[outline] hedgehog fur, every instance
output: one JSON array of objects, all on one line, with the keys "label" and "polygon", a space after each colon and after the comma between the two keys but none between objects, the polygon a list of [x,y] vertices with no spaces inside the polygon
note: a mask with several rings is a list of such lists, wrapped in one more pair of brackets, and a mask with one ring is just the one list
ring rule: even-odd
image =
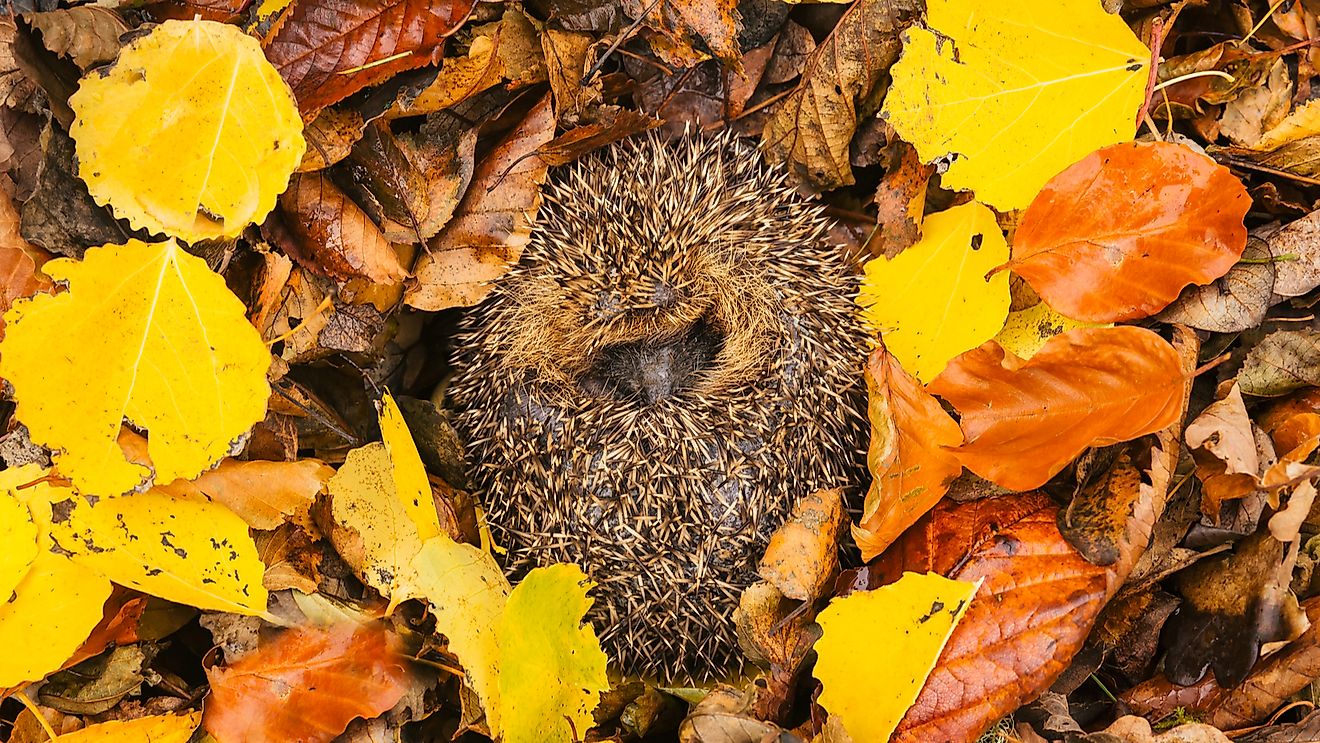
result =
[{"label": "hedgehog fur", "polygon": [[730,135],[665,140],[647,134],[593,154],[553,173],[529,244],[518,266],[497,282],[489,298],[466,317],[455,347],[455,377],[449,391],[472,462],[472,475],[496,543],[507,548],[506,567],[515,579],[532,568],[560,561],[578,563],[598,585],[591,615],[604,647],[625,673],[695,681],[737,670],[742,664],[731,616],[769,540],[798,498],[819,488],[856,486],[864,466],[864,387],[861,367],[868,336],[854,307],[855,273],[827,236],[829,224],[819,208],[796,194],[782,168],[767,166],[753,147]]}]

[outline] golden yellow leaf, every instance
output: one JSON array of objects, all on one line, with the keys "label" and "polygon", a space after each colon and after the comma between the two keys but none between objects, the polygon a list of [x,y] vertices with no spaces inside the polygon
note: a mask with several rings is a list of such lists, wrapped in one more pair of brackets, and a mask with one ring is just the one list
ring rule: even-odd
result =
[{"label": "golden yellow leaf", "polygon": [[1042,301],[1025,309],[1009,313],[1003,328],[995,338],[1001,346],[1023,359],[1029,359],[1052,337],[1075,328],[1088,327],[1109,327],[1113,324],[1100,324],[1086,323],[1063,316]]},{"label": "golden yellow leaf", "polygon": [[1099,0],[1062,0],[1025,6],[1017,0],[929,0],[925,28],[913,26],[906,34],[903,56],[891,71],[893,83],[881,112],[903,139],[915,145],[924,163],[946,158],[950,164],[940,183],[950,189],[971,189],[979,200],[1003,211],[1027,206],[1046,182],[1072,163],[1100,147],[1131,139],[1135,135],[1137,110],[1143,100],[1150,55],[1120,16],[1105,13]]},{"label": "golden yellow leaf", "polygon": [[0,605],[0,643],[10,651],[0,654],[0,687],[10,687],[37,680],[58,669],[81,645],[91,631],[101,621],[103,604],[110,595],[113,586],[105,578],[52,551],[48,542],[38,552],[35,560],[9,600]]},{"label": "golden yellow leaf", "polygon": [[103,574],[115,582],[175,602],[203,609],[259,615],[266,610],[267,593],[261,581],[265,569],[245,522],[228,509],[199,495],[172,495],[161,488],[146,492],[96,500],[94,504],[75,496],[67,519],[51,526],[56,543],[72,554],[72,561]]},{"label": "golden yellow leaf", "polygon": [[[17,418],[30,429],[32,440],[55,450],[56,469],[84,494],[117,495],[151,482],[163,483],[194,477],[232,450],[234,442],[264,417],[269,388],[265,376],[270,356],[257,331],[245,319],[245,308],[204,261],[183,251],[173,240],[149,245],[132,239],[127,244],[88,249],[82,261],[64,259],[48,262],[43,270],[68,286],[66,292],[17,301],[5,316],[7,335],[0,343],[0,375],[13,383]],[[155,472],[128,460],[115,442],[125,419],[150,433],[148,448]]]},{"label": "golden yellow leaf", "polygon": [[927,383],[943,370],[949,360],[995,336],[1003,325],[1010,303],[1007,272],[1000,271],[987,279],[985,274],[1009,260],[1009,250],[992,211],[977,202],[970,202],[925,218],[922,239],[891,260],[877,258],[868,262],[858,299],[868,323],[883,334],[884,344],[907,372]]},{"label": "golden yellow leaf", "polygon": [[202,713],[198,711],[182,715],[162,715],[145,717],[127,721],[113,721],[95,724],[74,732],[58,736],[49,743],[187,743],[201,722]]},{"label": "golden yellow leaf", "polygon": [[503,743],[571,743],[594,724],[591,714],[599,702],[599,694],[609,689],[606,657],[591,626],[584,618],[593,601],[586,593],[594,585],[577,566],[561,563],[531,570],[509,596],[499,628],[501,729]]},{"label": "golden yellow leaf", "polygon": [[935,574],[906,573],[897,582],[871,591],[857,592],[831,602],[817,618],[823,632],[815,647],[819,657],[813,674],[823,684],[819,702],[831,715],[838,716],[853,741],[887,741],[919,694],[953,630],[979,587],[979,583],[951,580]]},{"label": "golden yellow leaf", "polygon": [[448,637],[449,647],[463,665],[466,685],[475,692],[485,712],[488,728],[498,737],[502,725],[499,678],[501,663],[500,644],[497,632],[510,592],[510,587],[501,570],[489,553],[442,535],[427,541],[414,560],[401,592],[407,596],[424,598],[430,605],[436,620],[436,631]]},{"label": "golden yellow leaf", "polygon": [[135,227],[178,237],[188,241],[237,236],[244,227],[267,216],[301,159],[305,148],[300,115],[288,86],[265,57],[257,40],[234,26],[214,22],[168,20],[124,47],[110,69],[88,74],[68,101],[76,116],[70,131],[75,142],[80,174],[97,203],[106,204]]},{"label": "golden yellow leaf", "polygon": [[416,529],[419,540],[423,542],[441,534],[442,530],[424,465],[411,434],[396,403],[387,392],[383,397],[380,412],[380,424],[383,442],[393,466],[394,491]]},{"label": "golden yellow leaf", "polygon": [[0,551],[0,598],[9,596],[27,573],[38,555],[38,528],[28,507],[12,492],[15,487],[24,483],[25,472],[40,471],[34,465],[0,471],[0,544],[5,545]]}]

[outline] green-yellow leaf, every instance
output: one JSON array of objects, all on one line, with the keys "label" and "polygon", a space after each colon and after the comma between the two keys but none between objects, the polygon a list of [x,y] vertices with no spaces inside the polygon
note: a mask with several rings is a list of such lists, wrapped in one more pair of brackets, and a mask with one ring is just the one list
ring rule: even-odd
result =
[{"label": "green-yellow leaf", "polygon": [[498,632],[501,663],[499,681],[501,731],[504,743],[571,743],[594,724],[591,713],[599,701],[599,694],[609,688],[606,672],[607,660],[591,627],[583,618],[593,602],[586,593],[594,585],[576,565],[557,564],[532,570],[510,594]]},{"label": "green-yellow leaf", "polygon": [[115,582],[175,602],[204,609],[257,615],[266,611],[267,593],[261,582],[265,568],[244,521],[228,509],[199,495],[172,495],[161,489],[146,492],[96,500],[94,504],[75,496],[69,518],[52,526],[55,541],[80,565],[98,571]]},{"label": "green-yellow leaf", "polygon": [[449,647],[463,665],[466,685],[475,692],[486,714],[487,727],[497,736],[501,728],[500,690],[498,681],[501,665],[497,630],[510,593],[509,583],[489,553],[467,544],[456,542],[443,534],[427,541],[413,562],[412,569],[400,591],[404,596],[425,598],[436,619],[436,631],[448,637]]},{"label": "green-yellow leaf", "polygon": [[1009,249],[991,211],[980,203],[970,202],[925,218],[922,239],[891,260],[877,258],[868,262],[858,300],[868,323],[883,334],[884,344],[907,372],[927,383],[943,370],[949,360],[995,336],[1003,325],[1011,301],[1007,273],[1000,271],[987,279],[985,274],[1009,260]]},{"label": "green-yellow leaf", "polygon": [[[204,261],[183,251],[173,240],[149,245],[132,239],[127,244],[88,249],[82,261],[64,259],[48,262],[42,269],[58,282],[67,282],[67,292],[17,301],[5,316],[6,334],[0,345],[0,375],[13,384],[18,419],[28,426],[33,440],[55,450],[56,469],[85,494],[116,495],[150,482],[168,483],[177,478],[191,479],[223,457],[252,425],[264,417],[269,388],[265,376],[270,356],[257,331],[247,321],[243,305]],[[129,461],[115,442],[125,419],[150,433],[148,448],[155,471]]]},{"label": "green-yellow leaf", "polygon": [[1099,0],[1063,0],[1025,5],[1017,0],[929,0],[925,28],[913,27],[906,33],[903,56],[891,71],[893,83],[881,112],[904,140],[913,144],[924,163],[946,158],[950,164],[940,183],[949,189],[971,189],[979,200],[1002,210],[1025,208],[1049,179],[1095,149],[1133,138],[1137,111],[1143,100],[1150,55],[1120,16],[1104,12]]},{"label": "green-yellow leaf", "polygon": [[416,528],[419,540],[423,542],[441,534],[442,530],[433,500],[425,468],[410,432],[397,405],[387,392],[382,399],[380,414],[380,424],[383,443],[393,464],[394,493],[402,503],[410,520]]},{"label": "green-yellow leaf", "polygon": [[951,580],[935,574],[905,573],[899,581],[872,591],[857,592],[831,602],[817,618],[823,632],[815,647],[819,657],[813,674],[823,684],[819,702],[830,714],[839,717],[852,740],[886,742],[919,694],[953,630],[978,589],[979,583]]},{"label": "green-yellow leaf", "polygon": [[1113,324],[1100,324],[1086,323],[1063,316],[1042,301],[1025,309],[1009,313],[1005,325],[994,339],[1003,347],[1022,359],[1030,359],[1052,337],[1076,328],[1087,327],[1109,327]]},{"label": "green-yellow leaf", "polygon": [[80,730],[52,738],[50,743],[187,743],[201,722],[202,713],[198,711],[182,715],[162,715],[145,717],[126,721],[112,721],[91,725]]},{"label": "green-yellow leaf", "polygon": [[70,133],[75,141],[80,174],[96,202],[108,205],[132,226],[190,241],[236,236],[249,224],[262,220],[272,209],[305,151],[301,120],[290,89],[264,55],[257,40],[236,27],[215,22],[169,20],[124,47],[111,68],[86,75],[68,102],[76,115]]},{"label": "green-yellow leaf", "polygon": [[103,577],[50,550],[49,543],[38,552],[35,560],[8,600],[0,606],[0,641],[9,651],[0,654],[0,687],[10,687],[37,680],[58,669],[78,648],[101,619],[103,606],[112,589],[110,582]]}]

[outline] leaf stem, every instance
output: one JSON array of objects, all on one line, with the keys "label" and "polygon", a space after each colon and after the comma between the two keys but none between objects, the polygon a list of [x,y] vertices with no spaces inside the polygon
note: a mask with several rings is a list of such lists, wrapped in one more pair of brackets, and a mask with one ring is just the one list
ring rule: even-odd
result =
[{"label": "leaf stem", "polygon": [[1238,263],[1244,265],[1266,265],[1278,262],[1295,261],[1300,259],[1299,255],[1291,253],[1287,253],[1277,256],[1273,256],[1269,258],[1259,259],[1250,259],[1244,258],[1239,260]]},{"label": "leaf stem", "polygon": [[21,691],[14,693],[14,698],[24,705],[35,717],[39,724],[52,741],[59,736],[53,729],[33,700],[28,695]]}]

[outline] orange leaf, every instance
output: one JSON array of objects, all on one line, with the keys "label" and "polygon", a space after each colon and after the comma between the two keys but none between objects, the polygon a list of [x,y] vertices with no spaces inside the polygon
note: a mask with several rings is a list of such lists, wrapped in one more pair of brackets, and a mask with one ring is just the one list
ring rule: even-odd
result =
[{"label": "orange leaf", "polygon": [[1010,268],[1027,281],[1050,306],[1069,318],[1091,322],[1112,322],[1146,317],[1168,306],[1188,284],[1205,285],[1225,274],[1242,255],[1247,237],[1243,219],[1251,202],[1242,183],[1210,158],[1177,144],[1154,142],[1116,144],[1096,151],[1054,177],[1027,208],[1016,234]]},{"label": "orange leaf", "polygon": [[873,477],[860,521],[852,530],[864,560],[872,559],[937,503],[947,490],[949,484],[962,470],[962,464],[946,450],[962,443],[961,431],[936,400],[881,346],[871,354],[866,371],[869,399],[868,412],[872,430],[868,456],[868,467]]},{"label": "orange leaf", "polygon": [[471,0],[300,0],[281,18],[265,46],[266,55],[289,85],[305,117],[358,91],[389,79],[400,72],[440,61],[444,38],[459,29],[475,3]]},{"label": "orange leaf", "polygon": [[954,359],[927,389],[949,401],[960,412],[965,444],[955,451],[959,461],[974,472],[1008,489],[1029,490],[1045,483],[1088,447],[1125,441],[1160,430],[1173,423],[1179,415],[1184,376],[1176,350],[1156,333],[1140,328],[1126,326],[1109,328],[1080,328],[1053,337],[1030,360],[1022,361],[992,340]]},{"label": "orange leaf", "polygon": [[410,677],[395,646],[395,638],[378,625],[347,625],[329,629],[299,628],[286,631],[232,665],[206,669],[212,691],[205,707],[204,728],[219,741],[299,741],[303,743],[327,743],[343,732],[355,717],[370,719],[393,707],[406,691]]}]

